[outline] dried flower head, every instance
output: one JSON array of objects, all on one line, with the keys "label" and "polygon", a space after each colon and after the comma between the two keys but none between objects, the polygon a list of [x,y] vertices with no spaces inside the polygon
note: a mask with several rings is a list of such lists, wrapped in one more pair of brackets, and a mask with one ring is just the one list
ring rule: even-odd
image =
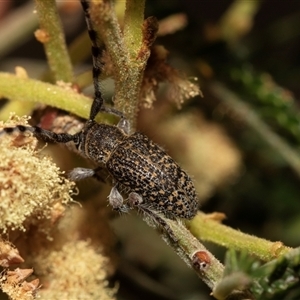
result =
[{"label": "dried flower head", "polygon": [[24,280],[33,273],[33,269],[20,269],[18,268],[12,271],[8,270],[2,272],[0,278],[0,289],[4,292],[9,296],[11,300],[32,300],[36,298],[36,293],[39,288],[39,280],[35,279],[30,282]]},{"label": "dried flower head", "polygon": [[107,265],[108,261],[99,250],[95,248],[90,241],[75,240],[66,242],[61,249],[56,250],[52,249],[46,250],[35,256],[37,264],[35,271],[41,279],[44,277],[48,284],[41,288],[38,295],[43,299],[87,299],[91,300],[96,299],[110,300],[115,299],[116,288],[112,289],[108,287],[107,274]]},{"label": "dried flower head", "polygon": [[20,263],[24,262],[24,260],[20,255],[18,249],[15,248],[10,242],[0,239],[0,266],[3,267],[7,268],[15,264],[20,264]]},{"label": "dried flower head", "polygon": [[[43,220],[47,219],[51,220],[53,211],[54,213],[58,204],[66,205],[72,201],[71,196],[75,184],[62,177],[62,173],[49,157],[45,157],[35,149],[37,142],[35,138],[31,136],[9,135],[1,134],[0,139],[0,154],[1,158],[0,165],[0,230],[4,233],[8,231],[17,229],[25,231],[27,226],[31,224],[35,224]],[[13,115],[8,122],[0,124],[1,128],[18,124],[27,125],[27,118],[20,118]]]},{"label": "dried flower head", "polygon": [[156,99],[155,92],[158,90],[159,84],[168,82],[168,88],[167,97],[169,101],[174,102],[179,109],[181,107],[185,100],[194,97],[198,95],[202,96],[202,92],[197,84],[191,81],[182,73],[175,69],[167,63],[168,51],[162,46],[153,46],[151,52],[144,75],[142,86],[141,95],[141,99],[143,99],[142,105],[147,108],[152,108],[153,103]]}]

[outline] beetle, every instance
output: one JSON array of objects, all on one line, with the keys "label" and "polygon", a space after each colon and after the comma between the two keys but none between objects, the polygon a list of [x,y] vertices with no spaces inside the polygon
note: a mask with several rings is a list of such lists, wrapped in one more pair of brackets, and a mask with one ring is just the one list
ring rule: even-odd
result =
[{"label": "beetle", "polygon": [[[161,224],[160,218],[156,216],[158,211],[168,218],[179,218],[190,219],[194,217],[198,208],[198,203],[195,189],[191,179],[165,151],[146,136],[138,132],[130,133],[130,124],[121,112],[111,107],[105,107],[99,83],[99,76],[101,72],[101,64],[100,60],[101,50],[97,43],[97,34],[93,27],[90,19],[88,1],[81,0],[82,5],[85,13],[88,29],[92,44],[93,66],[93,79],[95,94],[91,107],[89,118],[81,131],[75,134],[57,133],[34,126],[24,126],[20,125],[3,129],[7,134],[16,130],[23,132],[29,131],[37,138],[46,142],[64,143],[73,142],[80,154],[89,159],[97,165],[97,169],[76,168],[69,173],[70,180],[79,180],[89,177],[97,177],[97,173],[102,167],[106,168],[112,179],[114,184],[108,198],[110,204],[116,211],[125,212],[132,208],[138,208],[150,215]],[[118,125],[99,124],[95,120],[96,115],[102,112],[113,114],[119,117]],[[124,192],[129,195],[125,202],[121,193]]]}]

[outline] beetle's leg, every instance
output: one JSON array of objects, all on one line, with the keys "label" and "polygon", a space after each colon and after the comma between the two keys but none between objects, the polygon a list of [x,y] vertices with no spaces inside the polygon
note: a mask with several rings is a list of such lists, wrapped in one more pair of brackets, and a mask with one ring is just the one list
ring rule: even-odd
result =
[{"label": "beetle's leg", "polygon": [[100,166],[94,169],[86,168],[75,168],[68,173],[68,178],[71,180],[75,181],[79,181],[87,178],[92,177],[104,183],[106,183],[111,182],[107,180],[111,177],[110,176],[106,168]]},{"label": "beetle's leg", "polygon": [[89,9],[89,2],[81,0],[81,2],[85,15],[88,31],[92,46],[91,48],[93,63],[93,67],[92,71],[93,75],[93,81],[95,94],[93,102],[91,107],[90,114],[90,120],[94,120],[96,116],[101,109],[103,105],[104,101],[101,91],[100,86],[99,77],[103,68],[103,62],[101,61],[103,49],[103,47],[100,43],[96,30],[95,30],[91,21]]},{"label": "beetle's leg", "polygon": [[131,192],[129,195],[128,199],[128,203],[130,207],[134,207],[141,211],[142,212],[152,220],[153,220],[158,227],[162,228],[165,233],[166,233],[173,243],[177,243],[178,241],[177,237],[174,234],[171,228],[163,218],[155,211],[143,204],[143,198],[139,194],[135,192]]},{"label": "beetle's leg", "polygon": [[113,209],[122,213],[127,213],[129,210],[128,206],[125,203],[124,205],[124,200],[118,189],[116,184],[115,186],[113,186],[110,193],[108,197],[109,204],[111,205]]},{"label": "beetle's leg", "polygon": [[130,133],[130,124],[128,120],[124,117],[122,118],[121,118],[117,125],[117,127],[121,129],[125,134],[129,135]]},{"label": "beetle's leg", "polygon": [[143,200],[142,196],[135,192],[131,192],[128,197],[128,202],[131,207],[138,207],[142,205],[143,201]]},{"label": "beetle's leg", "polygon": [[28,126],[18,125],[14,127],[9,127],[3,128],[0,132],[0,136],[6,133],[7,134],[11,134],[17,131],[21,133],[31,132],[36,138],[45,142],[64,143],[66,143],[72,141],[77,145],[80,143],[81,139],[80,133],[74,134],[75,135],[64,133],[57,133],[43,129],[37,126],[32,126],[34,127]]},{"label": "beetle's leg", "polygon": [[[95,169],[83,168],[74,168],[68,175],[69,179],[75,181],[77,181],[91,177],[94,177],[101,180],[99,173],[102,169],[101,167]],[[113,209],[122,213],[130,211],[126,204],[124,204],[124,200],[118,189],[116,184],[114,187],[112,187],[111,191],[108,197],[109,204],[111,205]]]},{"label": "beetle's leg", "polygon": [[75,168],[68,173],[68,177],[70,180],[77,181],[85,179],[91,177],[95,176],[96,172],[96,170],[87,168]]},{"label": "beetle's leg", "polygon": [[93,61],[93,71],[92,69],[93,77],[93,82],[95,94],[93,102],[91,107],[90,114],[90,120],[94,120],[97,114],[101,111],[116,115],[122,119],[125,116],[121,112],[113,108],[107,107],[104,106],[104,100],[101,91],[99,78],[101,74],[103,67],[102,55],[104,47],[98,36],[97,32],[94,27],[91,21],[89,9],[89,2],[85,0],[81,0],[81,2],[85,15],[88,31],[92,46],[91,49]]}]

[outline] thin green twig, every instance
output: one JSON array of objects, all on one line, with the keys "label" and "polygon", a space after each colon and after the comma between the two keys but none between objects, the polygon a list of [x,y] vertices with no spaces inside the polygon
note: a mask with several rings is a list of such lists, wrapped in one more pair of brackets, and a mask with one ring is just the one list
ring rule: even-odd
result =
[{"label": "thin green twig", "polygon": [[196,217],[192,220],[188,222],[188,226],[193,235],[202,240],[212,242],[214,243],[230,249],[234,249],[239,251],[243,250],[255,256],[264,261],[269,261],[282,255],[286,253],[292,249],[285,246],[280,242],[273,242],[247,234],[224,225],[205,214],[203,213],[198,213]]},{"label": "thin green twig", "polygon": [[70,58],[68,53],[63,31],[61,21],[59,17],[55,0],[35,0],[37,13],[39,18],[40,30],[44,37],[42,40],[50,69],[52,73],[55,82],[60,80],[66,82],[74,82],[73,69]]},{"label": "thin green twig", "polygon": [[92,1],[90,9],[90,14],[94,24],[99,32],[109,54],[112,62],[115,82],[115,94],[114,103],[116,108],[124,113],[131,124],[133,129],[135,128],[139,102],[143,74],[150,52],[150,43],[147,44],[143,39],[144,19],[143,5],[144,1],[140,1],[134,14],[134,20],[128,13],[132,13],[134,9],[133,4],[136,2],[128,0],[126,7],[126,15],[124,21],[124,37],[122,34],[112,2],[108,0],[102,1]]},{"label": "thin green twig", "polygon": [[[25,102],[29,102],[40,103],[52,106],[67,111],[83,118],[88,118],[92,100],[82,94],[79,94],[70,88],[66,88],[32,79],[26,78],[20,78],[12,74],[0,72],[0,97],[11,99],[15,101],[20,101],[20,105]],[[4,110],[0,110],[0,119],[5,120],[8,118],[7,112]],[[108,120],[106,115],[99,114],[98,121]]]},{"label": "thin green twig", "polygon": [[[168,225],[172,232],[172,236],[170,236],[170,232],[162,232],[161,234],[163,238],[175,251],[187,264],[189,267],[193,267],[192,262],[192,257],[195,252],[200,251],[204,251],[209,258],[209,262],[207,265],[207,267],[201,270],[196,268],[194,268],[199,277],[206,283],[209,288],[213,290],[217,284],[222,279],[224,270],[224,266],[210,253],[200,241],[195,238],[182,222],[181,220],[172,220],[160,215],[161,219]],[[157,227],[155,223],[152,222],[151,218],[144,216],[144,220],[148,225],[153,227]],[[173,239],[176,238],[176,241]]]},{"label": "thin green twig", "polygon": [[[71,58],[73,65],[76,65],[83,62],[88,58],[90,58],[91,54],[90,47],[86,46],[90,44],[90,41],[88,33],[86,31],[76,37],[74,41],[70,44],[69,49],[69,54]],[[92,75],[91,77],[91,82],[92,80]]]},{"label": "thin green twig", "polygon": [[242,120],[246,123],[262,137],[272,148],[275,151],[287,162],[300,178],[300,157],[299,152],[295,151],[292,147],[266,125],[250,106],[246,104],[235,94],[219,83],[214,83],[210,85],[211,92],[224,102],[230,109],[240,116]]},{"label": "thin green twig", "polygon": [[145,0],[126,0],[126,7],[124,19],[124,40],[125,44],[130,56],[135,59],[142,46],[143,36],[142,27],[144,20],[144,16]]}]

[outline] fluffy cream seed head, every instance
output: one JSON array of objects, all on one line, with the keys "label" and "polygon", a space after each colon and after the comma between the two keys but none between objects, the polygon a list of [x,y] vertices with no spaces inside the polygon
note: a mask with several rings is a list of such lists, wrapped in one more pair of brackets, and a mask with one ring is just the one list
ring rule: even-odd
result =
[{"label": "fluffy cream seed head", "polygon": [[[53,214],[57,209],[58,204],[65,205],[72,201],[71,195],[75,184],[62,177],[62,173],[56,165],[52,162],[50,158],[44,156],[39,152],[35,150],[37,141],[33,136],[20,137],[20,135],[12,135],[2,134],[0,138],[0,230],[4,233],[10,230],[21,230],[25,231],[27,226],[31,224],[35,224],[41,220],[46,219],[51,219]],[[17,124],[27,125],[27,121],[26,117],[20,118],[13,115],[8,122],[0,125],[0,127],[5,127],[14,126]]]}]

